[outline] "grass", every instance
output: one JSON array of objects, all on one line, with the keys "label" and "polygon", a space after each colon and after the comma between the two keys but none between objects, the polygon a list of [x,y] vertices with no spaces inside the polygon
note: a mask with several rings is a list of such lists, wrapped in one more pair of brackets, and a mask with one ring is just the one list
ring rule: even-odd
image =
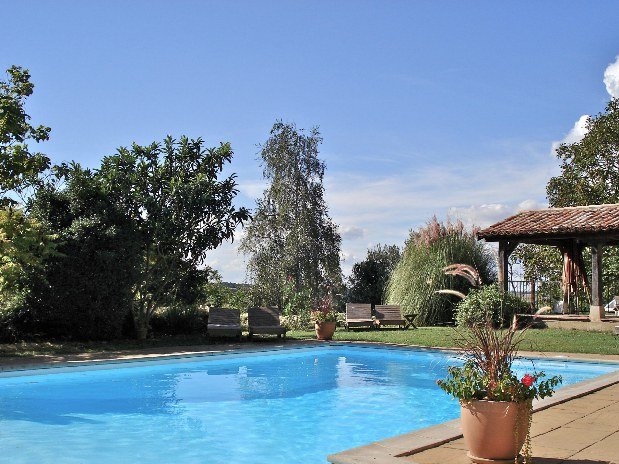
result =
[{"label": "grass", "polygon": [[[547,352],[584,353],[597,354],[610,354],[619,355],[619,337],[609,333],[594,332],[578,330],[552,329],[531,329],[524,333],[524,338],[520,346],[521,350]],[[381,342],[432,347],[457,348],[455,328],[447,327],[421,327],[415,330],[392,330],[386,329],[366,331],[348,331],[338,328],[334,337],[334,341],[356,341]],[[291,334],[296,338],[315,338],[315,334],[311,332],[299,332],[295,331]]]},{"label": "grass", "polygon": [[[0,357],[58,356],[76,354],[82,354],[180,346],[193,346],[209,344],[207,339],[199,335],[164,337],[149,339],[141,342],[136,340],[118,340],[107,342],[23,342],[11,344],[0,344]],[[600,354],[610,354],[619,355],[619,337],[612,334],[577,330],[551,329],[531,329],[525,333],[524,339],[520,346],[521,350],[533,351]],[[386,329],[366,331],[347,331],[341,328],[336,331],[334,341],[358,341],[391,343],[429,347],[457,348],[455,329],[447,327],[422,327],[416,330],[394,330]],[[291,331],[288,336],[293,340],[315,339],[315,333],[308,331]]]},{"label": "grass", "polygon": [[207,343],[205,337],[198,335],[188,335],[186,336],[175,336],[154,338],[141,341],[128,339],[124,340],[103,341],[91,342],[74,342],[56,341],[34,342],[24,342],[0,344],[0,357],[56,356],[62,355],[81,354],[130,350],[171,347],[178,346],[190,346],[203,345]]}]

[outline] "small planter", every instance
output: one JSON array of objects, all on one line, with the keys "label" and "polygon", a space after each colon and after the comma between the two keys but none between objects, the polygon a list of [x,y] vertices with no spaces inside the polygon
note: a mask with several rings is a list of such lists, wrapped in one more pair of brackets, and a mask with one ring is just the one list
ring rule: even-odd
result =
[{"label": "small planter", "polygon": [[332,340],[333,336],[336,329],[336,322],[315,322],[315,329],[318,340]]},{"label": "small planter", "polygon": [[498,401],[474,400],[472,401],[461,401],[461,421],[465,443],[469,451],[467,455],[473,463],[513,463],[520,451],[525,441],[529,428],[531,412],[531,401],[516,402]]}]

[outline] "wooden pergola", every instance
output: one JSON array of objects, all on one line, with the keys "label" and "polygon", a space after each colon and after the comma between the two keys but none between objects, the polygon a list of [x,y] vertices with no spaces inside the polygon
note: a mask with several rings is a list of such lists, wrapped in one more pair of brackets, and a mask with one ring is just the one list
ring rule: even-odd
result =
[{"label": "wooden pergola", "polygon": [[[562,253],[564,261],[564,290],[567,286],[566,275],[571,273],[572,277],[580,279],[590,295],[590,321],[600,321],[605,315],[602,294],[602,252],[604,246],[617,246],[619,242],[619,204],[606,204],[577,207],[553,208],[521,212],[478,232],[476,236],[489,242],[499,242],[498,277],[504,291],[508,291],[508,278],[507,273],[509,256],[520,243],[556,246]],[[582,252],[585,247],[591,248],[592,272],[590,283],[587,278]]]}]

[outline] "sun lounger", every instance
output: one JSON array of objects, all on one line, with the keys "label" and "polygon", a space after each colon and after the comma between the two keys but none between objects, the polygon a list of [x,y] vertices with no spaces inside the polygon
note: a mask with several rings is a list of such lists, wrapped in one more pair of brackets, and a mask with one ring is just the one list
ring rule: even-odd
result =
[{"label": "sun lounger", "polygon": [[389,326],[387,325],[397,326],[401,328],[407,326],[407,321],[403,317],[401,313],[400,305],[375,305],[375,316],[377,323],[377,327]]},{"label": "sun lounger", "polygon": [[346,329],[357,328],[374,328],[374,320],[372,319],[371,308],[371,304],[346,303],[346,318],[345,325]]},{"label": "sun lounger", "polygon": [[248,319],[249,333],[248,338],[251,339],[253,335],[258,334],[277,335],[278,338],[284,337],[285,339],[287,328],[280,325],[280,313],[278,309],[273,307],[256,307],[248,309]]},{"label": "sun lounger", "polygon": [[240,321],[240,311],[237,309],[226,309],[213,307],[209,309],[209,315],[207,327],[207,335],[210,337],[234,337],[240,340],[242,332]]}]

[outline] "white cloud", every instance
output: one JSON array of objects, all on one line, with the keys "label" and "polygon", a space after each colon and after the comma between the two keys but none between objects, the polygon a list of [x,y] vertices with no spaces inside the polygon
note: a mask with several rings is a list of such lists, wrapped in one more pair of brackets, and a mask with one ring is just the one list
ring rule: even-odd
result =
[{"label": "white cloud", "polygon": [[[559,141],[554,141],[552,144],[551,155],[556,156],[556,151],[561,144],[570,144],[578,142],[583,139],[587,132],[586,124],[589,117],[589,115],[582,115],[576,122],[573,127],[563,139]],[[611,97],[619,98],[619,54],[613,63],[609,64],[605,70],[603,80],[607,91]]]},{"label": "white cloud", "polygon": [[267,188],[268,184],[263,180],[259,180],[257,181],[241,182],[237,185],[240,192],[250,198],[255,199],[262,197],[263,191]]},{"label": "white cloud", "polygon": [[505,218],[521,209],[535,209],[541,207],[548,178],[555,174],[556,163],[538,152],[524,157],[498,157],[490,163],[486,160],[468,161],[446,165],[435,164],[424,168],[412,167],[392,175],[377,177],[371,174],[361,175],[344,172],[329,173],[326,180],[325,196],[334,221],[347,227],[355,226],[364,230],[363,239],[350,239],[344,236],[342,245],[346,259],[342,265],[345,273],[349,273],[352,265],[366,255],[367,248],[376,243],[395,244],[402,246],[411,228],[416,228],[423,224],[435,214],[440,218],[444,218],[449,214],[454,218],[459,217],[468,225],[486,226]]},{"label": "white cloud", "polygon": [[606,87],[607,92],[614,98],[619,98],[619,54],[613,63],[609,64],[604,73],[604,77],[603,81]]},{"label": "white cloud", "polygon": [[570,144],[578,142],[583,139],[587,132],[586,124],[589,118],[589,115],[582,115],[576,122],[573,127],[563,139],[552,143],[552,149],[551,153],[554,157],[557,150],[561,144]]},{"label": "white cloud", "polygon": [[529,199],[516,204],[511,204],[493,203],[489,204],[473,205],[466,207],[455,207],[449,208],[448,213],[449,217],[453,219],[460,219],[466,227],[471,227],[475,226],[484,228],[489,226],[521,211],[542,209],[547,206],[535,199]]},{"label": "white cloud", "polygon": [[461,220],[467,228],[475,226],[480,227],[486,227],[503,219],[514,214],[514,207],[505,204],[491,203],[493,204],[472,205],[468,207],[452,207],[448,209],[449,218]]},{"label": "white cloud", "polygon": [[354,240],[363,238],[365,235],[365,231],[363,228],[352,225],[348,226],[344,226],[340,227],[340,234],[343,239]]},{"label": "white cloud", "polygon": [[537,210],[548,207],[548,203],[540,203],[539,201],[535,200],[525,200],[517,205],[517,210],[516,212],[531,210]]}]

